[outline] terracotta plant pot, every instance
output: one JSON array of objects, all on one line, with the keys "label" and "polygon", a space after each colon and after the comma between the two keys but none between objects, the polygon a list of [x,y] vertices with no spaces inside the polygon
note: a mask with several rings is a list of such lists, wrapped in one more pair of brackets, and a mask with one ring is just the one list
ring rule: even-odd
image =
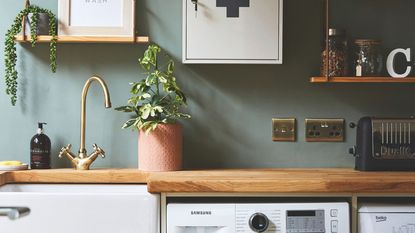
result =
[{"label": "terracotta plant pot", "polygon": [[182,126],[179,124],[159,124],[155,130],[147,134],[143,131],[139,132],[138,146],[139,150],[138,154],[139,158],[139,169],[145,171],[176,171],[182,169],[182,153],[183,143]]}]

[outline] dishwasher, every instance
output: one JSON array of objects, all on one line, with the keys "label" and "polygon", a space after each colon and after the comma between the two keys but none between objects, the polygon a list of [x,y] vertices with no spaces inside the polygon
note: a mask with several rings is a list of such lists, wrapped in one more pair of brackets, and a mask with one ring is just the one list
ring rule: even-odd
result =
[{"label": "dishwasher", "polygon": [[159,195],[148,193],[146,185],[54,185],[50,184],[28,185],[5,185],[0,188],[0,232],[11,233],[22,233],[26,232],[37,233],[148,233],[160,233],[159,220],[160,199]]},{"label": "dishwasher", "polygon": [[359,219],[358,226],[358,232],[361,233],[415,233],[415,205],[412,203],[394,203],[396,204],[388,203],[363,203],[359,206],[358,215]]}]

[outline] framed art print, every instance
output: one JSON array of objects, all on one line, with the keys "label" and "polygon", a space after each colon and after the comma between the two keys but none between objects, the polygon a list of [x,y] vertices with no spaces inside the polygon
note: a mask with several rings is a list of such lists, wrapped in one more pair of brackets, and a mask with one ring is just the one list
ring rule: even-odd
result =
[{"label": "framed art print", "polygon": [[58,17],[59,21],[58,26],[58,36],[90,36],[113,37],[130,37],[134,40],[135,6],[135,0],[59,0],[59,10]]},{"label": "framed art print", "polygon": [[283,0],[183,0],[183,63],[194,64],[282,64],[283,4]]}]

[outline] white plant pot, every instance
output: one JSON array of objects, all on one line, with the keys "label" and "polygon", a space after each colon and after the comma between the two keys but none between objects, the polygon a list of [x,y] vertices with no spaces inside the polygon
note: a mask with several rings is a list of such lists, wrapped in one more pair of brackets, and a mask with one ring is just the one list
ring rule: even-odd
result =
[{"label": "white plant pot", "polygon": [[[37,35],[49,35],[49,17],[47,14],[43,13],[39,13],[38,20],[37,31]],[[30,22],[33,14],[31,13],[30,12],[26,18],[25,30],[25,34],[26,36],[30,36],[31,32],[31,29]]]}]

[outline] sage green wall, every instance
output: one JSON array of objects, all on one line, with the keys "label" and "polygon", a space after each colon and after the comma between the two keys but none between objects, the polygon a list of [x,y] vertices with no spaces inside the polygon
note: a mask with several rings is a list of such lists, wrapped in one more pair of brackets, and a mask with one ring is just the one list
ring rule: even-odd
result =
[{"label": "sage green wall", "polygon": [[[322,6],[318,0],[284,0],[284,65],[181,65],[181,0],[138,0],[138,27],[142,34],[148,34],[177,60],[177,76],[189,99],[189,111],[193,116],[192,120],[185,122],[185,168],[281,167],[353,167],[353,158],[347,154],[347,149],[354,144],[354,130],[348,130],[346,143],[304,143],[304,118],[309,117],[345,117],[348,122],[357,120],[363,115],[407,115],[413,113],[413,87],[405,85],[371,84],[317,85],[308,83],[308,77],[318,74],[320,61],[321,21]],[[48,121],[46,131],[53,143],[53,164],[57,167],[68,166],[67,162],[58,160],[56,156],[60,148],[68,143],[73,143],[75,152],[79,145],[79,117],[81,89],[87,78],[93,74],[99,74],[108,82],[114,107],[123,105],[128,97],[129,82],[139,79],[137,60],[146,45],[110,44],[58,44],[58,73],[53,74],[48,70],[48,45],[40,45],[33,49],[28,45],[18,46],[19,98],[17,107],[10,106],[8,95],[0,93],[0,145],[1,151],[0,160],[16,159],[29,162],[29,142],[36,130],[36,121]],[[337,0],[338,5],[335,10],[336,24],[347,29],[354,36],[371,36],[384,39],[387,50],[394,47],[410,47],[414,36],[410,22],[414,3],[407,0],[394,1],[384,0]],[[92,143],[96,143],[106,150],[108,157],[97,161],[96,167],[137,167],[137,133],[119,128],[128,116],[113,110],[104,109],[101,90],[94,85],[89,93],[88,104],[87,145],[90,151]],[[298,143],[276,143],[271,141],[271,117],[298,117]],[[3,0],[0,9],[0,54],[3,58],[4,34],[23,4],[23,0]],[[58,1],[38,0],[32,2],[56,11]],[[0,76],[4,77],[4,63],[1,59]],[[5,89],[3,80],[0,85],[1,92]],[[365,20],[365,14],[371,16],[370,20]]]}]

